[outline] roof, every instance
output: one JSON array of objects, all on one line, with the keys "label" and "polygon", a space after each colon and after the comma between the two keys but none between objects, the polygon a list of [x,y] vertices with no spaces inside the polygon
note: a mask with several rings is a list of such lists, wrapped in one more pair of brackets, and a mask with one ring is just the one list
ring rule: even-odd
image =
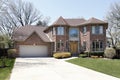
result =
[{"label": "roof", "polygon": [[86,20],[83,18],[78,18],[74,19],[76,18],[72,19],[65,19],[61,16],[49,27],[54,26],[66,25],[69,26],[77,26],[91,24],[107,24],[107,22],[97,19],[93,17],[87,20]]},{"label": "roof", "polygon": [[65,19],[66,22],[71,26],[76,26],[80,25],[86,21],[84,18],[79,18],[75,19]]},{"label": "roof", "polygon": [[100,20],[96,18],[93,17],[89,19],[80,25],[94,24],[107,24],[107,22]]},{"label": "roof", "polygon": [[54,26],[63,25],[70,25],[66,22],[65,18],[64,20],[62,16],[61,16],[50,26]]},{"label": "roof", "polygon": [[45,42],[51,42],[51,40],[47,35],[47,34],[43,32],[46,28],[47,27],[40,26],[36,26],[29,25],[25,26],[15,29],[13,33],[13,39],[16,41],[24,41],[35,32],[36,32],[41,39]]}]

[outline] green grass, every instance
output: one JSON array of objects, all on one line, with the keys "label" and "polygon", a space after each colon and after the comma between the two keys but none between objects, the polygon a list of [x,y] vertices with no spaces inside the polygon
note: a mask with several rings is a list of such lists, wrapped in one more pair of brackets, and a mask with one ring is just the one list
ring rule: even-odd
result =
[{"label": "green grass", "polygon": [[[8,66],[4,68],[0,68],[0,80],[9,80],[10,74],[14,64],[15,60],[16,59],[8,59],[7,57],[6,62],[6,66]],[[0,67],[1,65],[1,58],[0,60]]]},{"label": "green grass", "polygon": [[74,59],[68,60],[66,61],[80,66],[81,66],[91,69],[95,70],[96,71],[97,71],[110,75],[120,78],[120,60],[112,59],[114,60],[103,59],[99,59],[85,58],[76,58]]}]

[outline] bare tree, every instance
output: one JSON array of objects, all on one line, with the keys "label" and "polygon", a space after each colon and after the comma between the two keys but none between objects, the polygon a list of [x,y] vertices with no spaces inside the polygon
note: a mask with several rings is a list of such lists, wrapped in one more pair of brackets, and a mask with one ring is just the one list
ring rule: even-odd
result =
[{"label": "bare tree", "polygon": [[120,3],[113,3],[115,4],[111,5],[110,11],[108,12],[107,17],[106,17],[109,24],[108,31],[107,29],[108,34],[110,37],[112,46],[115,48],[117,47],[117,45],[120,41]]},{"label": "bare tree", "polygon": [[5,4],[6,4],[8,0],[0,0],[0,13],[2,13],[5,9]]},{"label": "bare tree", "polygon": [[6,34],[11,37],[12,35],[13,29],[23,26],[32,24],[38,22],[41,18],[42,20],[42,16],[37,9],[35,9],[33,5],[31,5],[33,4],[28,2],[24,2],[21,0],[9,0],[7,4],[6,3],[7,10],[3,10],[5,11],[4,14],[3,13],[1,17],[0,15],[1,20],[0,18],[0,24],[1,32],[4,34],[8,33]]},{"label": "bare tree", "polygon": [[42,25],[41,26],[47,27],[50,20],[50,17],[46,17],[46,18],[43,19],[45,20],[39,20],[36,25],[38,26]]}]

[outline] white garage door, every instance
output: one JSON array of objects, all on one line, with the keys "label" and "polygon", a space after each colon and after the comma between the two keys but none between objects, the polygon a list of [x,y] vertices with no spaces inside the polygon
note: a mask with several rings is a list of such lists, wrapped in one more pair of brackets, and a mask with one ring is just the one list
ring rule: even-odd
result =
[{"label": "white garage door", "polygon": [[19,56],[24,57],[41,57],[49,55],[48,54],[48,47],[44,45],[37,46],[35,45],[36,46],[32,45],[20,45],[19,50]]}]

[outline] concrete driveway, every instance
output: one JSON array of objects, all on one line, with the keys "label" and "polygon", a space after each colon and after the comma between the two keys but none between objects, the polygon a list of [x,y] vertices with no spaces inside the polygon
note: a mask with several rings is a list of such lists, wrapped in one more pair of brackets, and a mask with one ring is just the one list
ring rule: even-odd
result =
[{"label": "concrete driveway", "polygon": [[69,63],[68,63],[63,60],[51,58],[17,58],[15,64],[15,65],[12,72],[10,80],[120,80],[119,78],[117,78],[104,74],[88,69]]}]

